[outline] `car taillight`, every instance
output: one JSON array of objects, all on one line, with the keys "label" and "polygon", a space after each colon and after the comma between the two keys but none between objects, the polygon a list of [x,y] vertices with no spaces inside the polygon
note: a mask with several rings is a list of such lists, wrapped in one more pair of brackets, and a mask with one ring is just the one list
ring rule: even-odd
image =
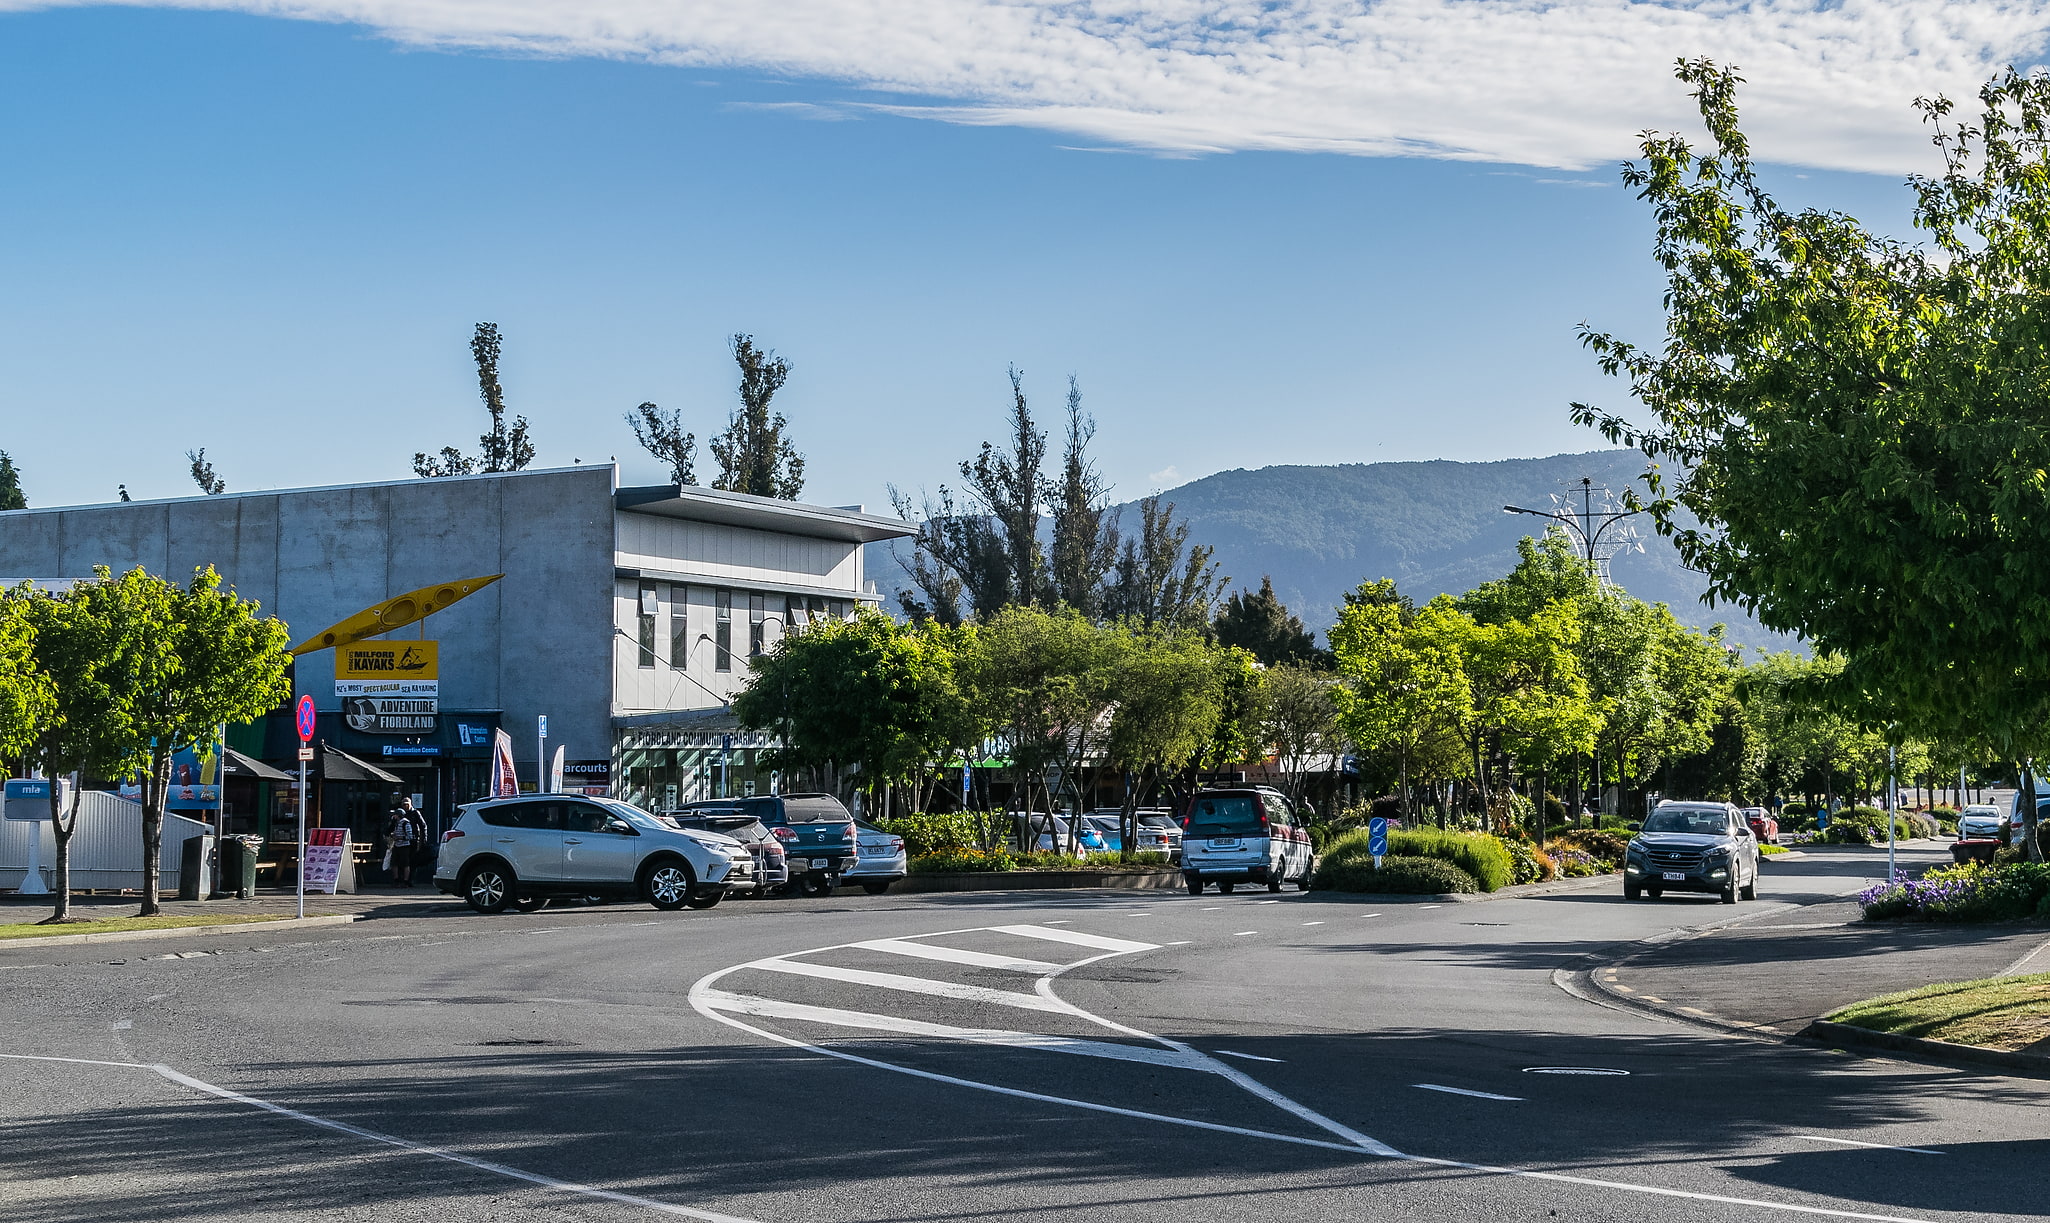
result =
[{"label": "car taillight", "polygon": [[460,829],[450,829],[444,833],[441,839],[443,843],[466,835],[464,831]]},{"label": "car taillight", "polygon": [[851,843],[856,840],[856,829],[854,825],[850,823],[844,827],[843,837]]},{"label": "car taillight", "polygon": [[904,847],[904,843],[901,838],[893,837],[891,843],[891,850],[893,854],[902,851]]},{"label": "car taillight", "polygon": [[788,827],[778,826],[771,829],[772,834],[780,841],[793,842],[797,839],[797,834]]}]

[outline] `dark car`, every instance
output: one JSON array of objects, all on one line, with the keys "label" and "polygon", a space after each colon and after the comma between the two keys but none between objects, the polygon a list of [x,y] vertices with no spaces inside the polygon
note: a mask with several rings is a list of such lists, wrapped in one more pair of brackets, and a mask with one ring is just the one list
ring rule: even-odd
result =
[{"label": "dark car", "polygon": [[829,895],[838,882],[839,874],[853,866],[856,854],[854,817],[834,795],[822,793],[794,793],[779,795],[701,801],[682,805],[680,812],[740,809],[760,822],[784,847],[792,890],[815,896]]},{"label": "dark car", "polygon": [[1741,811],[1759,844],[1779,845],[1779,827],[1775,818],[1763,807],[1745,807]]},{"label": "dark car", "polygon": [[1651,812],[1626,849],[1624,896],[1631,901],[1645,894],[1655,899],[1667,890],[1718,893],[1725,904],[1755,899],[1759,857],[1756,838],[1741,812],[1727,803],[1663,802]]},{"label": "dark car", "polygon": [[748,895],[760,897],[780,888],[789,882],[786,853],[780,840],[752,814],[736,806],[666,811],[659,814],[659,818],[673,826],[720,833],[738,840],[750,850],[755,862],[756,887]]}]

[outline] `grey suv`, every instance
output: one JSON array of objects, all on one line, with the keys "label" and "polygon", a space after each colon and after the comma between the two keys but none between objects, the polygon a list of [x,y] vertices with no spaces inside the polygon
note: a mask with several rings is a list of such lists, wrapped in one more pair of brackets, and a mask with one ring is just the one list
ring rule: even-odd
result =
[{"label": "grey suv", "polygon": [[1645,894],[1655,899],[1668,890],[1718,894],[1726,905],[1756,898],[1759,856],[1756,838],[1741,812],[1730,804],[1698,802],[1663,802],[1651,812],[1627,847],[1624,874],[1624,896],[1632,901]]}]

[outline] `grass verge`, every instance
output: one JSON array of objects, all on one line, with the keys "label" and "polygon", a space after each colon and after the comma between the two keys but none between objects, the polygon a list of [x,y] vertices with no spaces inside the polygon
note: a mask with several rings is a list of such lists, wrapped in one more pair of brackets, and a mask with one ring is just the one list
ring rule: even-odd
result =
[{"label": "grass verge", "polygon": [[1875,1031],[2010,1051],[2050,1052],[2050,973],[1934,985],[1858,1002],[1826,1016],[1827,1020]]},{"label": "grass verge", "polygon": [[56,924],[22,923],[0,924],[0,939],[41,937],[125,931],[207,926],[281,920],[284,915],[227,914],[168,916],[148,918],[132,917],[102,919]]}]

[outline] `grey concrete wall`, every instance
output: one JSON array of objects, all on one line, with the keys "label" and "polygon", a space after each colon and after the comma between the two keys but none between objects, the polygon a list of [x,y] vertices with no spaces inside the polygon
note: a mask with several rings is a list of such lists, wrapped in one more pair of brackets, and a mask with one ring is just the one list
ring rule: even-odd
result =
[{"label": "grey concrete wall", "polygon": [[[613,474],[609,465],[495,475],[0,513],[0,577],[87,577],[97,564],[121,571],[136,566],[183,583],[196,568],[210,563],[237,591],[287,622],[297,642],[385,598],[439,582],[503,572],[506,578],[427,620],[426,635],[441,642],[443,708],[502,709],[519,758],[530,762],[536,714],[549,714],[552,746],[566,743],[573,758],[602,758],[610,753],[614,544]],[[323,711],[335,711],[331,650],[300,658],[297,681]]]}]

